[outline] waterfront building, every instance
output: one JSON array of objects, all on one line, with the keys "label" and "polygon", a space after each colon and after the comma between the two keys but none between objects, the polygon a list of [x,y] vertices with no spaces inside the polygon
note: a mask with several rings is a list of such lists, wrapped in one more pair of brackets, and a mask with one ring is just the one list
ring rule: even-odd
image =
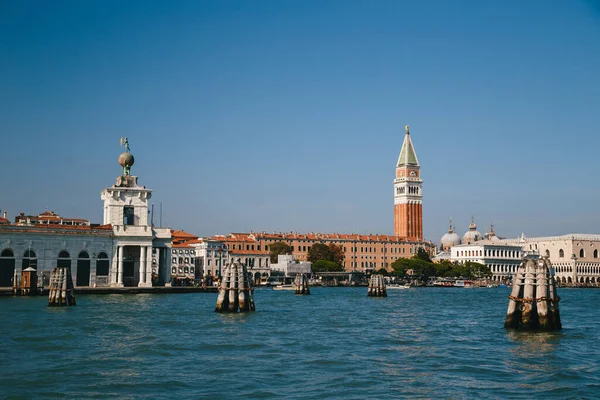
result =
[{"label": "waterfront building", "polygon": [[41,213],[34,217],[18,214],[14,224],[0,224],[0,286],[11,286],[14,280],[18,280],[22,271],[29,267],[36,268],[41,284],[47,285],[50,272],[54,266],[71,268],[75,286],[138,286],[142,287],[165,284],[170,281],[170,261],[171,233],[168,228],[155,228],[148,220],[148,202],[152,194],[151,190],[138,184],[138,178],[129,174],[135,160],[129,150],[129,144],[125,138],[125,152],[118,157],[123,172],[116,180],[116,184],[102,191],[101,196],[104,203],[103,225],[95,225],[84,219],[64,218],[52,212]]},{"label": "waterfront building", "polygon": [[354,234],[300,233],[296,232],[284,233],[250,232],[252,233],[232,233],[225,236],[218,235],[211,238],[226,243],[233,259],[241,258],[242,262],[247,263],[257,269],[263,268],[268,274],[269,266],[269,248],[272,243],[281,242],[288,244],[292,249],[292,254],[297,260],[304,261],[308,260],[308,252],[314,243],[333,244],[343,247],[344,255],[343,266],[347,271],[362,272],[369,272],[383,268],[391,271],[391,264],[399,258],[411,257],[417,252],[418,248],[423,248],[431,254],[437,249],[432,242],[412,241],[394,236],[384,235],[368,235]]},{"label": "waterfront building", "polygon": [[278,262],[271,264],[271,270],[279,272],[285,277],[294,277],[298,274],[311,274],[311,263],[309,262],[296,260],[293,255],[278,255]]},{"label": "waterfront building", "polygon": [[170,251],[171,261],[171,282],[174,284],[181,284],[183,281],[188,282],[194,282],[198,277],[196,269],[196,248],[192,245],[198,240],[198,236],[179,230],[171,230],[172,243]]},{"label": "waterfront building", "polygon": [[499,242],[519,246],[526,252],[537,254],[541,257],[548,257],[554,269],[557,281],[562,284],[595,285],[600,284],[600,235],[594,234],[587,234],[576,233],[558,236],[526,238],[524,234],[518,238],[498,240]]},{"label": "waterfront building", "polygon": [[204,238],[191,242],[191,246],[195,249],[196,257],[196,269],[201,276],[221,276],[222,272],[224,266],[230,264],[230,253],[226,244],[222,241],[209,238]]},{"label": "waterfront building", "polygon": [[462,244],[451,247],[449,261],[457,263],[474,262],[486,265],[492,272],[492,280],[499,282],[503,282],[511,280],[521,262],[523,255],[523,251],[521,246],[517,244],[508,244],[486,239],[471,243]]}]

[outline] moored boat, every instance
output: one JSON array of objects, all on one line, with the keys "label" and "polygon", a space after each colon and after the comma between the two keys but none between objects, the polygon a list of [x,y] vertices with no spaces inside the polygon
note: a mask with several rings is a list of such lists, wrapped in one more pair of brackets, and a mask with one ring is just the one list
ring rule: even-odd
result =
[{"label": "moored boat", "polygon": [[295,290],[295,286],[291,284],[285,284],[283,285],[279,285],[273,286],[273,290]]},{"label": "moored boat", "polygon": [[395,284],[388,284],[390,285],[386,285],[386,289],[408,289],[412,287],[408,284],[403,285]]}]

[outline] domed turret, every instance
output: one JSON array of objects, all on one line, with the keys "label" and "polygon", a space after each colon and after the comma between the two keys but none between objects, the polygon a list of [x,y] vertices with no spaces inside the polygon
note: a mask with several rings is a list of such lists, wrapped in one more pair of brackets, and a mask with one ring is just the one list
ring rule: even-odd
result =
[{"label": "domed turret", "polygon": [[452,218],[450,218],[450,222],[449,229],[447,233],[443,235],[440,241],[442,251],[449,251],[451,247],[455,246],[460,244],[461,242],[459,235],[455,231],[452,224]]},{"label": "domed turret", "polygon": [[482,239],[482,235],[478,230],[477,232],[477,227],[475,223],[474,224],[474,219],[472,216],[472,221],[470,225],[469,226],[469,231],[468,231],[463,235],[462,242],[464,244],[469,244],[478,241]]},{"label": "domed turret", "polygon": [[488,239],[491,241],[496,242],[500,241],[500,238],[497,237],[494,230],[494,225],[492,224],[491,223],[489,235]]}]

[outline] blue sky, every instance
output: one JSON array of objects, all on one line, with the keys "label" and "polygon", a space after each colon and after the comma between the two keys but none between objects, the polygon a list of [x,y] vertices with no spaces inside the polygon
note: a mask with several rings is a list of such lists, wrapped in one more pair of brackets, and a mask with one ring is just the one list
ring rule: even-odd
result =
[{"label": "blue sky", "polygon": [[437,242],[445,232],[450,215],[462,235],[473,217],[483,233],[492,222],[500,236],[600,233],[600,189],[597,185],[600,113],[600,4],[592,1],[144,1],[4,1],[0,2],[0,133],[2,142],[0,207],[12,220],[19,211],[34,215],[48,208],[68,217],[82,217],[101,223],[102,205],[99,192],[118,176],[119,137],[128,136],[136,162],[131,172],[155,192],[152,201],[163,206],[163,224],[204,236],[239,231],[268,231],[393,233],[393,172],[404,135],[404,125],[410,125],[424,180],[424,237]]}]

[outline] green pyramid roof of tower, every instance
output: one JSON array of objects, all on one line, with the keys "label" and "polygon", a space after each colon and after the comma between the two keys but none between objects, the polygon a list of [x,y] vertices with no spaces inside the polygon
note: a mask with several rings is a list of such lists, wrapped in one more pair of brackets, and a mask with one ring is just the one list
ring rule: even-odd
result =
[{"label": "green pyramid roof of tower", "polygon": [[405,137],[400,154],[398,161],[397,166],[410,165],[414,165],[419,166],[419,164],[410,136],[407,128],[407,131]]}]

